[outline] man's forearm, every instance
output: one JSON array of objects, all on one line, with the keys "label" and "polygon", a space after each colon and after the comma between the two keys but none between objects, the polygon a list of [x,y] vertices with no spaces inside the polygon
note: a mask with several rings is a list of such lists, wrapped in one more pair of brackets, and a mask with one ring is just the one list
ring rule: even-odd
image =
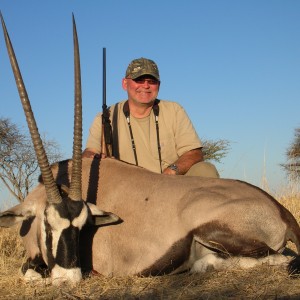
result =
[{"label": "man's forearm", "polygon": [[176,174],[181,175],[183,175],[196,163],[203,161],[203,155],[202,151],[199,147],[198,149],[191,150],[185,153],[180,157],[172,164],[175,164],[178,169],[177,173],[176,170],[172,170],[171,168],[166,168],[163,172],[163,174],[176,175]]}]

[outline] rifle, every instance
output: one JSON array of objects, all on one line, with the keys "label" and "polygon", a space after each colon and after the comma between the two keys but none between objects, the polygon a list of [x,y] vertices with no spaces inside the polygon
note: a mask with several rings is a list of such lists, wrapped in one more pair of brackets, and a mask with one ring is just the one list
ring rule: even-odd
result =
[{"label": "rifle", "polygon": [[101,155],[108,157],[112,156],[112,133],[111,122],[109,118],[110,114],[106,104],[106,48],[103,48],[103,93],[102,114],[102,124],[101,149]]}]

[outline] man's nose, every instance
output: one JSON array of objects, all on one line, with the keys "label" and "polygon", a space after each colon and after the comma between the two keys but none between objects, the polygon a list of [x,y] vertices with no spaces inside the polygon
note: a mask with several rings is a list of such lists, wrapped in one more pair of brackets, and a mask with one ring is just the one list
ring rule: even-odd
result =
[{"label": "man's nose", "polygon": [[150,86],[149,82],[147,81],[149,80],[144,80],[143,85],[142,83],[143,87],[149,88]]}]

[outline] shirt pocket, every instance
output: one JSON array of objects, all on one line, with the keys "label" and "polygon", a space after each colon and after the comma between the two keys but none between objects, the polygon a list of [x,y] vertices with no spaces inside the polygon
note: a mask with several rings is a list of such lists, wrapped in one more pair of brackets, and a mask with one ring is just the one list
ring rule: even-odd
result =
[{"label": "shirt pocket", "polygon": [[[169,165],[178,159],[178,155],[177,155],[175,139],[173,135],[169,133],[160,133],[160,137],[161,157],[163,166],[167,166]],[[152,151],[155,158],[159,159],[158,152],[157,137],[155,141],[155,142],[152,143]]]}]

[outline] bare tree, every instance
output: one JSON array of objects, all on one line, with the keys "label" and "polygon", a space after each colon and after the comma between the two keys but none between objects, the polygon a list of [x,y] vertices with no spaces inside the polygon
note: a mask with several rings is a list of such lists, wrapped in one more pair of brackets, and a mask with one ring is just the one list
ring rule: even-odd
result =
[{"label": "bare tree", "polygon": [[294,139],[287,149],[286,153],[287,163],[282,165],[286,171],[289,176],[294,180],[299,180],[300,176],[300,127],[299,127],[295,129],[294,138]]},{"label": "bare tree", "polygon": [[[25,198],[35,182],[39,174],[39,170],[34,150],[32,144],[30,136],[23,133],[19,127],[6,118],[0,118],[0,179],[8,190],[19,202],[23,202]],[[50,163],[60,160],[62,156],[60,153],[58,144],[53,140],[46,140],[44,136],[43,141],[48,157]]]},{"label": "bare tree", "polygon": [[227,154],[230,148],[230,142],[227,140],[215,140],[217,141],[209,140],[202,140],[204,157],[205,160],[220,162],[222,158],[224,158]]}]

